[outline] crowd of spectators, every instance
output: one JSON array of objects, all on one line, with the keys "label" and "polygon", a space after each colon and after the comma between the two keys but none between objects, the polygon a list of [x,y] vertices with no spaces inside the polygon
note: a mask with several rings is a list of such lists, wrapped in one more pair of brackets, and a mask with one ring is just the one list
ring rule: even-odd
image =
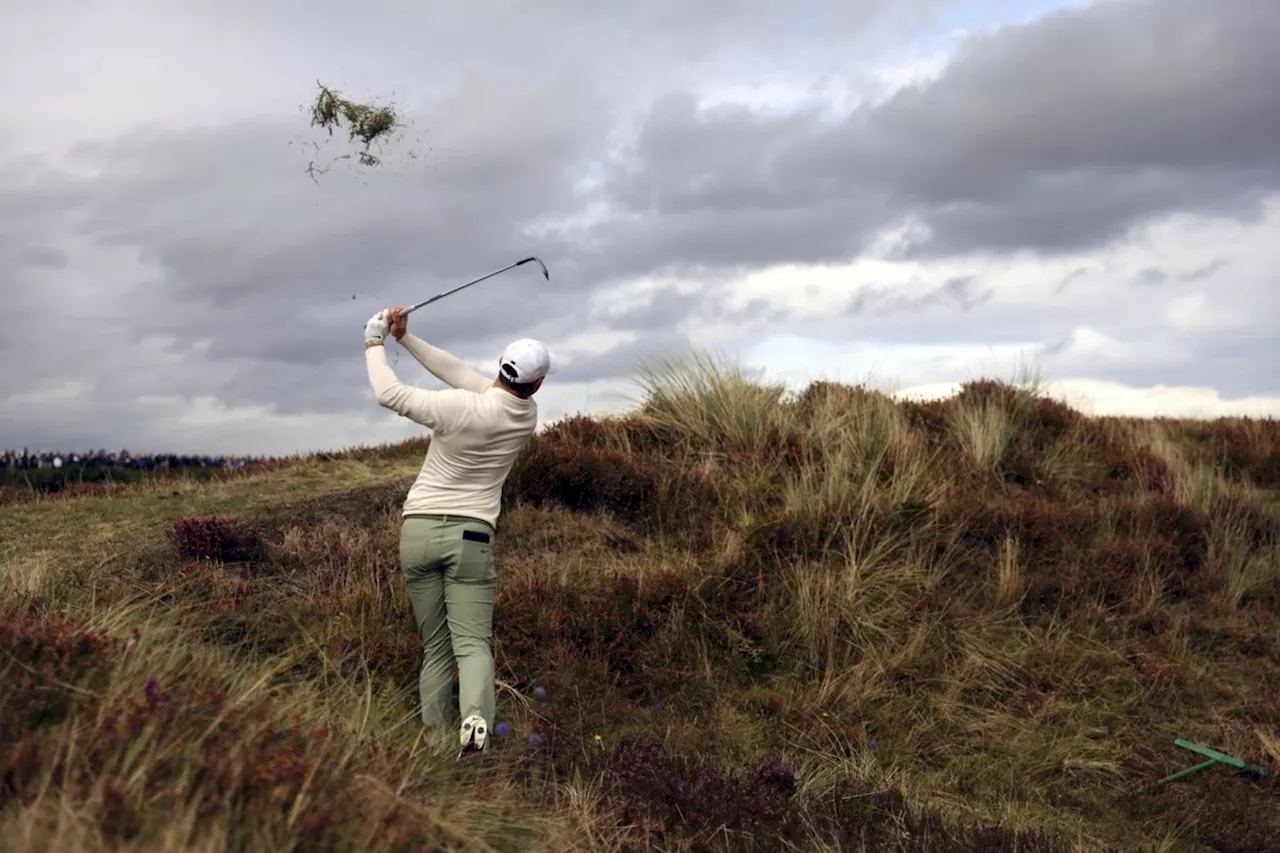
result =
[{"label": "crowd of spectators", "polygon": [[25,449],[0,451],[0,470],[56,469],[71,466],[86,468],[127,469],[137,471],[188,469],[205,469],[238,470],[266,464],[274,461],[268,457],[253,457],[169,454],[151,454],[135,455],[126,450],[111,452],[104,450],[91,450],[84,452],[39,451],[33,452]]}]

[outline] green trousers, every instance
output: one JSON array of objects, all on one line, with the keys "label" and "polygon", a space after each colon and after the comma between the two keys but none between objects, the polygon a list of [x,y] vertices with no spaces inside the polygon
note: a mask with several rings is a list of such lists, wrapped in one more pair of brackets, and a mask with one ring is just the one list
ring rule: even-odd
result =
[{"label": "green trousers", "polygon": [[491,642],[495,575],[492,547],[494,528],[482,521],[462,516],[412,515],[403,518],[400,543],[400,562],[424,650],[419,680],[422,723],[428,727],[447,726],[451,716],[450,704],[453,669],[456,661],[459,684],[459,707],[461,718],[480,713],[492,728],[494,724],[495,676]]}]

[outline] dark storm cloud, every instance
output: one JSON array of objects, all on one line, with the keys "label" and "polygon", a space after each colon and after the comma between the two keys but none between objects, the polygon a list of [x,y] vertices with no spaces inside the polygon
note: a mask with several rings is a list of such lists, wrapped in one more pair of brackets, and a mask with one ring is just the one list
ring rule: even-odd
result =
[{"label": "dark storm cloud", "polygon": [[[975,41],[936,81],[829,124],[808,113],[766,119],[738,107],[700,115],[691,95],[672,95],[655,104],[623,164],[589,195],[573,188],[589,163],[602,157],[615,115],[585,87],[565,77],[545,88],[467,84],[415,120],[444,152],[368,174],[364,184],[336,173],[315,186],[298,175],[307,157],[287,145],[282,125],[235,125],[163,137],[139,136],[97,151],[102,176],[76,186],[85,235],[112,246],[133,248],[156,269],[156,286],[137,295],[151,302],[135,328],[178,329],[184,337],[213,339],[212,354],[315,362],[348,323],[352,300],[418,300],[535,249],[553,269],[549,286],[512,272],[429,309],[451,342],[508,337],[523,329],[529,314],[563,317],[567,328],[584,317],[582,293],[628,277],[668,270],[745,271],[773,263],[839,261],[857,253],[869,234],[910,214],[920,218],[932,233],[916,253],[998,249],[1083,249],[1111,240],[1145,217],[1174,209],[1246,211],[1280,177],[1280,150],[1266,140],[1280,137],[1280,53],[1266,47],[1280,20],[1280,5],[1170,2],[1126,3],[1055,15]],[[539,219],[570,216],[592,201],[625,215],[584,231],[522,236]],[[262,329],[282,309],[297,319],[267,336]],[[69,181],[59,179],[60,198],[67,202]]]},{"label": "dark storm cloud", "polygon": [[[527,332],[530,313],[567,323],[588,313],[581,292],[595,281],[574,273],[574,265],[554,239],[533,239],[521,233],[543,217],[571,213],[577,205],[572,184],[610,126],[605,107],[582,88],[567,82],[543,89],[462,87],[420,121],[439,126],[437,146],[449,150],[408,159],[412,141],[389,153],[380,169],[330,172],[315,184],[303,173],[310,154],[287,145],[296,132],[282,123],[261,122],[198,130],[169,137],[139,136],[114,145],[83,146],[79,156],[100,166],[100,176],[78,182],[54,174],[48,181],[59,189],[61,222],[27,229],[30,240],[60,224],[103,248],[134,253],[145,268],[127,280],[111,281],[104,271],[99,286],[116,294],[110,306],[123,320],[114,348],[133,346],[144,336],[175,336],[171,350],[192,356],[180,383],[187,394],[212,393],[236,402],[274,401],[288,411],[307,409],[322,397],[328,409],[363,401],[363,368],[359,348],[364,320],[380,307],[415,302],[536,251],[552,268],[554,288],[523,267],[424,309],[412,319],[420,333],[463,354],[497,352],[505,338]],[[239,369],[230,377],[210,364],[248,362],[264,367]],[[321,391],[320,367],[346,392]],[[73,355],[62,367],[94,368]],[[324,155],[331,158],[348,149],[335,144]],[[11,316],[3,326],[25,321]]]},{"label": "dark storm cloud", "polygon": [[663,247],[679,262],[752,263],[840,259],[855,253],[874,229],[913,216],[930,231],[908,254],[927,256],[985,250],[1080,251],[1108,243],[1153,216],[1180,210],[1254,217],[1260,201],[1280,184],[1280,93],[1273,81],[1280,78],[1280,3],[1166,1],[1104,3],[1080,12],[1064,12],[972,40],[935,81],[901,91],[882,104],[857,110],[839,122],[820,122],[816,112],[765,119],[737,106],[700,113],[692,97],[672,96],[654,107],[624,166],[612,175],[612,201],[640,221],[598,229],[639,256]]},{"label": "dark storm cloud", "polygon": [[1253,220],[1261,213],[1263,200],[1279,185],[1280,172],[1258,183],[1252,175],[1226,167],[1176,173],[1151,171],[1117,174],[1110,170],[1082,169],[1069,173],[1031,175],[1011,193],[940,204],[922,214],[933,235],[901,253],[903,257],[934,258],[974,251],[1008,252],[1035,248],[1045,253],[1089,251],[1123,238],[1130,228],[1161,214],[1188,211]]},{"label": "dark storm cloud", "polygon": [[[417,120],[435,129],[437,154],[412,139],[393,149],[382,169],[363,170],[356,181],[341,171],[322,177],[318,187],[301,175],[310,154],[285,147],[296,129],[281,122],[229,126],[157,140],[134,139],[103,154],[107,175],[85,188],[91,200],[90,231],[107,243],[141,247],[144,259],[161,265],[182,297],[224,306],[268,287],[275,298],[350,295],[373,283],[401,276],[437,283],[471,278],[491,258],[504,259],[534,243],[519,231],[541,217],[570,213],[577,207],[572,186],[577,171],[599,148],[610,121],[605,106],[570,81],[532,90],[512,82],[510,87],[464,86]],[[321,158],[350,150],[339,145]]]}]

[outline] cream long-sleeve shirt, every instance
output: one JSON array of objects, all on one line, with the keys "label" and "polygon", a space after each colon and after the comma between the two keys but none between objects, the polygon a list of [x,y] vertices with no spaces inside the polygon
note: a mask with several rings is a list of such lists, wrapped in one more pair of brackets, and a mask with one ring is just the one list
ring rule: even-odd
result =
[{"label": "cream long-sleeve shirt", "polygon": [[496,527],[503,484],[515,461],[537,427],[537,403],[514,396],[449,353],[406,333],[399,343],[431,373],[453,387],[447,390],[424,390],[401,383],[390,366],[383,345],[366,349],[367,376],[380,405],[433,430],[426,458],[404,504],[404,515],[418,513],[459,515],[480,519]]}]

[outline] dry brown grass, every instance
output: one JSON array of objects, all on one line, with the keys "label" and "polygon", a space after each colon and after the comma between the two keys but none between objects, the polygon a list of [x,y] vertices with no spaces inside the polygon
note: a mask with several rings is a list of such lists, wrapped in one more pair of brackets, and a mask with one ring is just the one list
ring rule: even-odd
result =
[{"label": "dry brown grass", "polygon": [[1272,476],[1278,431],[1272,422],[1152,423],[1086,418],[1021,386],[975,382],[953,401],[905,404],[869,390],[817,383],[795,400],[714,361],[664,365],[645,378],[646,404],[625,418],[569,420],[538,437],[511,477],[499,539],[499,713],[513,730],[491,757],[457,766],[446,746],[419,742],[415,715],[417,646],[397,565],[398,506],[424,444],[343,451],[228,483],[135,485],[112,495],[7,505],[0,520],[0,652],[0,829],[9,850],[258,850],[1077,850],[1280,850],[1277,781],[1237,778],[1224,768],[1141,793],[1140,786],[1195,761],[1172,744],[1184,736],[1274,769],[1280,759],[1280,521]]}]

